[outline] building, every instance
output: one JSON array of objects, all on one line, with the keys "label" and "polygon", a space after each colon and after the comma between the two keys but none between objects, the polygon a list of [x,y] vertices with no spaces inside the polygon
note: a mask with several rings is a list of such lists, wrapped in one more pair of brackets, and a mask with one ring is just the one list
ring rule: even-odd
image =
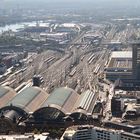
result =
[{"label": "building", "polygon": [[135,134],[131,133],[123,132],[121,134],[121,140],[140,140],[140,135]]},{"label": "building", "polygon": [[3,132],[12,131],[16,131],[19,129],[19,125],[24,124],[23,121],[27,119],[29,115],[33,113],[33,112],[39,108],[46,99],[48,96],[48,94],[41,89],[37,87],[30,87],[23,90],[19,93],[17,94],[11,89],[7,87],[3,88],[2,86],[0,89],[1,98],[0,101],[1,106],[0,107],[0,130],[1,134]]},{"label": "building", "polygon": [[80,31],[80,26],[78,24],[70,23],[66,23],[62,24],[56,25],[54,29],[55,29],[55,32],[66,32],[75,33]]},{"label": "building", "polygon": [[[85,92],[84,92],[80,95],[73,90],[73,89],[66,87],[60,87],[62,88],[58,88],[53,91],[44,103],[39,109],[35,111],[33,115],[34,115],[35,119],[39,121],[39,120],[43,121],[42,120],[46,121],[49,120],[62,120],[68,117],[69,118],[76,121],[81,120],[86,121],[89,115],[92,116],[95,101],[94,100],[95,94],[89,90]],[[45,115],[42,115],[43,114]]]},{"label": "building", "polygon": [[21,60],[25,58],[24,56],[24,52],[20,52],[22,53],[13,53],[6,56],[2,59],[2,61],[6,66],[8,68],[16,64]]},{"label": "building", "polygon": [[89,90],[88,90],[84,92],[79,96],[79,97],[74,106],[70,116],[75,120],[87,120],[87,118],[91,117],[92,119],[93,115],[97,114],[95,115],[99,116],[102,115],[102,104],[101,106],[97,106],[95,105],[96,103],[95,101],[96,97],[94,93],[95,92],[93,92]]},{"label": "building", "polygon": [[20,135],[2,135],[0,136],[0,140],[49,140],[49,136],[48,138],[49,133],[36,134],[30,133],[29,134],[27,133]]},{"label": "building", "polygon": [[128,103],[125,111],[123,115],[123,118],[127,119],[130,120],[128,119],[133,120],[134,119],[135,121],[138,117],[139,119],[140,113],[140,104],[132,103],[133,102],[129,103]]},{"label": "building", "polygon": [[67,115],[65,114],[70,114],[73,108],[73,106],[78,98],[79,96],[79,94],[78,94],[73,90],[69,88],[65,87],[61,88],[58,88],[54,90],[42,105],[39,109],[35,111],[33,115],[36,118],[34,119],[38,121],[42,121],[46,122],[45,121],[57,120],[61,120]]},{"label": "building", "polygon": [[139,73],[140,69],[140,42],[134,42],[133,44],[132,42],[133,56],[133,75],[134,79],[140,80],[140,71]]},{"label": "building", "polygon": [[94,93],[92,91],[88,90],[84,92],[80,95],[72,89],[67,87],[56,88],[52,93],[48,94],[45,91],[38,87],[32,86],[34,87],[28,87],[22,90],[17,94],[11,88],[5,87],[1,87],[0,93],[1,97],[0,101],[0,124],[4,124],[1,128],[5,127],[5,128],[1,130],[14,131],[18,129],[19,125],[26,126],[37,126],[35,125],[40,126],[40,125],[46,127],[46,124],[65,124],[78,123],[82,124],[88,121],[94,121],[94,120],[93,116],[96,115],[97,117],[102,115],[102,103],[97,102],[99,103],[96,104],[96,97]]},{"label": "building", "polygon": [[59,41],[64,41],[69,39],[70,34],[66,32],[61,32],[63,33],[40,33],[40,37],[43,38],[44,38],[48,40],[53,40],[57,41],[61,42]]},{"label": "building", "polygon": [[123,112],[124,107],[124,103],[122,99],[119,97],[113,97],[111,100],[111,109],[112,115],[117,116],[121,116]]},{"label": "building", "polygon": [[108,65],[105,70],[106,70],[106,78],[112,81],[114,81],[118,79],[124,80],[129,79],[133,78],[132,77],[132,51],[114,51],[113,53],[112,51],[111,57],[109,61]]},{"label": "building", "polygon": [[91,32],[87,33],[85,36],[84,34],[83,40],[84,42],[91,43],[95,45],[98,45],[102,39],[102,34],[100,33],[96,34],[98,33],[94,33]]},{"label": "building", "polygon": [[116,130],[105,128],[90,126],[74,126],[76,127],[71,127],[67,129],[63,135],[60,140],[138,140],[140,139],[140,135],[135,134],[133,133],[125,132],[121,130]]},{"label": "building", "polygon": [[[127,124],[135,126],[140,125],[140,104],[139,100],[140,96],[140,92],[135,90],[134,91],[126,90],[128,91],[115,89],[114,91],[114,95],[111,100],[111,107],[112,117],[111,121],[114,122],[125,122],[123,123],[127,122]],[[114,128],[118,127],[119,126],[115,126]],[[117,120],[116,118],[117,116]],[[127,129],[128,131],[128,128]]]}]

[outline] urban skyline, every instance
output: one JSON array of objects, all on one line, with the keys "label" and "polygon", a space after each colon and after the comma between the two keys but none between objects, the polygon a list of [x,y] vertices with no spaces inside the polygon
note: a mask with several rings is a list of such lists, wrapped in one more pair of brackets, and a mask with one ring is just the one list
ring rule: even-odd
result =
[{"label": "urban skyline", "polygon": [[66,0],[0,0],[0,11],[0,139],[13,140],[13,139],[22,140],[45,140],[49,140],[53,139],[60,140],[140,140],[140,46],[140,0],[122,0]]}]

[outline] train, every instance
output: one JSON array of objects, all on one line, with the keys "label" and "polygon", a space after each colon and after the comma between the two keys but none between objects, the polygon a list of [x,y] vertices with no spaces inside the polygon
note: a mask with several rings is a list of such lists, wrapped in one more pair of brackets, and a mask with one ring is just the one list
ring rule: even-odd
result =
[{"label": "train", "polygon": [[76,73],[76,67],[70,72],[69,76],[71,77],[75,75],[74,74]]},{"label": "train", "polygon": [[87,48],[88,46],[89,45],[84,45],[82,49],[83,50]]},{"label": "train", "polygon": [[93,57],[92,58],[89,62],[90,65],[93,61],[93,59],[94,61],[96,57],[95,56]]},{"label": "train", "polygon": [[94,71],[94,74],[97,74],[99,72],[101,65],[97,64],[97,65]]},{"label": "train", "polygon": [[9,81],[3,83],[2,86],[7,86],[14,87],[15,82],[16,84],[16,79]]},{"label": "train", "polygon": [[96,58],[94,52],[88,59],[88,64],[91,64],[95,58]]},{"label": "train", "polygon": [[86,55],[83,55],[80,60],[83,61],[83,60],[85,56]]},{"label": "train", "polygon": [[44,62],[48,64],[49,63],[55,59],[55,57],[50,57],[48,58],[44,61]]}]

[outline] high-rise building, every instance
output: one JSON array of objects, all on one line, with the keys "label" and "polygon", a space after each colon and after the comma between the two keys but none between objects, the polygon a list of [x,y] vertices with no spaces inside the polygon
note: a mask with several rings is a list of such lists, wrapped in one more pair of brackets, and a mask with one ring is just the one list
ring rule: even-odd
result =
[{"label": "high-rise building", "polygon": [[124,106],[123,100],[121,99],[119,98],[121,97],[113,97],[111,101],[111,109],[112,115],[117,116],[118,116],[118,117],[122,115],[123,110]]},{"label": "high-rise building", "polygon": [[133,75],[134,79],[139,80],[140,80],[140,42],[133,42],[132,45],[132,51],[133,49],[132,57],[133,61],[132,59],[133,62],[132,65],[133,71]]}]

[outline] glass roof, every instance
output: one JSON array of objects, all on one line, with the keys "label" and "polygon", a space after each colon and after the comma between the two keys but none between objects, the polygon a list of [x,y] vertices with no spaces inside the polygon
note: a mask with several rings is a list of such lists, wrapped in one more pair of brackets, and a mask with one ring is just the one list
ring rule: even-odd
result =
[{"label": "glass roof", "polygon": [[36,97],[40,92],[40,90],[33,87],[28,87],[30,88],[27,88],[20,93],[11,100],[8,104],[9,105],[11,105],[22,108],[23,110],[35,97],[36,99]]},{"label": "glass roof", "polygon": [[47,99],[44,105],[43,104],[44,108],[46,105],[53,104],[57,105],[61,107],[64,105],[67,100],[71,95],[73,92],[73,90],[69,88],[65,87],[61,88],[59,88],[55,89]]}]

